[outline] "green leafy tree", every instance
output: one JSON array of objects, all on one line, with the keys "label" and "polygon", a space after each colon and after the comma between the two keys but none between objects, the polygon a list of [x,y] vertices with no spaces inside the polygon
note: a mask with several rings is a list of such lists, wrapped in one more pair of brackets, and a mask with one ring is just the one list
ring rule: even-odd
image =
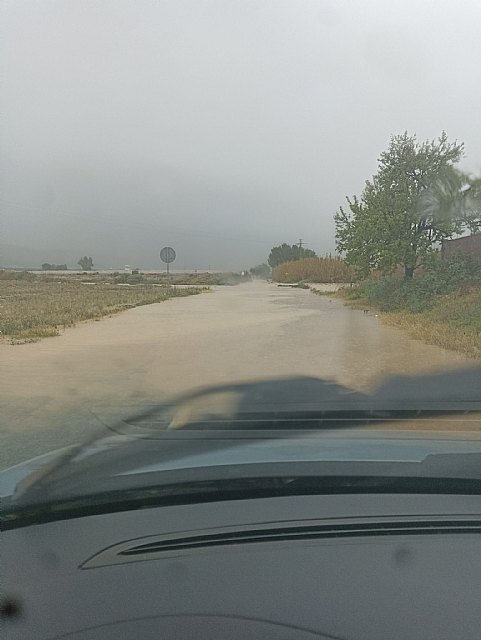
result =
[{"label": "green leafy tree", "polygon": [[77,264],[79,264],[81,268],[85,271],[89,271],[92,270],[93,265],[93,261],[91,257],[83,256],[85,257],[80,258]]},{"label": "green leafy tree", "polygon": [[289,262],[299,260],[305,258],[312,258],[317,257],[315,252],[309,249],[305,249],[296,245],[290,245],[283,243],[284,244],[272,248],[268,259],[268,263],[271,268],[273,268],[285,262]]},{"label": "green leafy tree", "polygon": [[373,270],[378,270],[385,274],[392,272],[401,264],[406,278],[412,278],[415,270],[428,261],[441,241],[461,231],[463,224],[463,204],[462,189],[464,177],[454,166],[463,154],[463,143],[449,142],[444,132],[437,140],[420,143],[406,133],[392,137],[388,150],[382,153],[378,161],[378,172],[366,185],[360,197],[347,198],[348,210],[340,209],[335,216],[337,249],[344,254],[348,263],[354,266],[359,276],[365,276]]}]

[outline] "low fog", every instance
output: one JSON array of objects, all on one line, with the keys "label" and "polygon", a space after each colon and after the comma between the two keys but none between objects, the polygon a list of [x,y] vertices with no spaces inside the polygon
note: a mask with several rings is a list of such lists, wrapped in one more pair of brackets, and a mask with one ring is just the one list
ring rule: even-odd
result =
[{"label": "low fog", "polygon": [[272,245],[304,239],[305,246],[323,254],[335,249],[333,215],[346,196],[361,192],[365,180],[375,172],[377,156],[388,146],[390,136],[407,130],[422,139],[436,137],[442,132],[465,143],[464,170],[481,172],[481,84],[479,80],[481,5],[478,0],[444,1],[266,0],[7,0],[2,3],[0,21],[1,99],[0,265],[40,266],[42,262],[66,263],[73,268],[81,255],[92,255],[96,267],[160,268],[159,249],[166,244],[177,249],[176,269],[242,269],[265,261]]}]

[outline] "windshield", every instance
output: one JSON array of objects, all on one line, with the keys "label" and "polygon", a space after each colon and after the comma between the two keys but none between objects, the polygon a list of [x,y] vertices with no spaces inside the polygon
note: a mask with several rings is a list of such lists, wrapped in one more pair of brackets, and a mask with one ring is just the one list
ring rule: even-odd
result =
[{"label": "windshield", "polygon": [[[169,488],[169,499],[208,497],[229,479],[229,496],[256,491],[319,491],[318,478],[331,478],[322,490],[478,492],[481,454],[481,90],[479,81],[481,7],[479,3],[323,0],[107,0],[80,2],[66,0],[3,2],[1,17],[0,345],[0,490],[20,506],[48,504],[50,512],[85,496],[105,509],[127,491]],[[41,516],[29,510],[28,523]]]}]

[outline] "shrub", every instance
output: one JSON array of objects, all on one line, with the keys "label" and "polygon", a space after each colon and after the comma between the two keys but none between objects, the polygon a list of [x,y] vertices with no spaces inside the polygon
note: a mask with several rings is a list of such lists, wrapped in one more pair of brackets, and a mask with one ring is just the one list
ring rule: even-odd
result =
[{"label": "shrub", "polygon": [[441,295],[481,285],[481,259],[474,256],[458,254],[446,260],[437,259],[423,272],[413,279],[407,280],[398,278],[393,276],[367,280],[354,289],[342,294],[348,298],[354,300],[361,300],[378,308],[382,311],[398,311],[403,310],[413,313],[418,313],[431,309]]}]

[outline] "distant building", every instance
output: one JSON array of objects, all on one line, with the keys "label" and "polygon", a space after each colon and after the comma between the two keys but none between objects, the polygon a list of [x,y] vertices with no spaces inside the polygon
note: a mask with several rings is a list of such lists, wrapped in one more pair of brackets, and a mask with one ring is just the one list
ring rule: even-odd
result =
[{"label": "distant building", "polygon": [[448,258],[456,254],[462,253],[480,257],[481,259],[481,233],[476,234],[459,238],[450,240],[444,240],[442,244],[441,254],[443,259]]}]

